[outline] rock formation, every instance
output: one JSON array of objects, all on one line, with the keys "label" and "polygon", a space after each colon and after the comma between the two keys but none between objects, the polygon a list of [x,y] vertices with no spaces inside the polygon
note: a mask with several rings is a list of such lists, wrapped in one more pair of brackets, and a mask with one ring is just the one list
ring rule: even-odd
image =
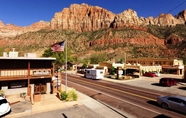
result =
[{"label": "rock formation", "polygon": [[161,14],[156,18],[150,17],[148,18],[138,17],[136,11],[135,11],[131,9],[125,10],[121,13],[119,14],[115,14],[103,8],[96,6],[90,6],[86,4],[73,4],[68,8],[64,8],[62,11],[55,14],[50,23],[50,27],[53,29],[60,28],[64,29],[80,31],[80,32],[87,31],[93,31],[101,29],[110,28],[121,28],[125,26],[144,26],[148,25],[169,26],[174,26],[178,24],[184,24],[186,21],[186,15],[185,10],[181,12],[176,16],[175,17],[170,14]]},{"label": "rock formation", "polygon": [[13,37],[24,33],[29,32],[37,31],[43,29],[48,28],[50,24],[49,23],[49,22],[40,21],[35,23],[30,26],[20,27],[12,24],[8,24],[4,25],[2,21],[0,21],[0,38],[7,37]]},{"label": "rock formation", "polygon": [[82,32],[85,31],[93,31],[106,28],[109,28],[110,24],[113,20],[115,16],[113,13],[107,10],[97,6],[90,6],[86,4],[80,4],[82,5],[77,4],[73,4],[69,7],[71,8],[64,8],[62,11],[55,14],[50,23],[51,28],[54,29],[58,28],[74,30]]},{"label": "rock formation", "polygon": [[2,21],[0,21],[0,37],[11,37],[28,32],[37,31],[41,29],[58,29],[75,30],[80,32],[89,31],[94,31],[102,29],[111,28],[121,28],[126,26],[130,26],[138,28],[144,30],[141,26],[145,26],[151,24],[151,25],[166,26],[174,26],[178,24],[186,24],[186,9],[177,14],[179,15],[173,16],[170,14],[161,14],[156,18],[151,17],[147,18],[141,17],[139,18],[135,10],[130,9],[126,10],[119,14],[115,14],[110,11],[107,10],[98,6],[91,6],[87,4],[83,3],[84,4],[71,4],[69,8],[65,8],[60,12],[55,13],[54,17],[52,18],[50,22],[40,21],[35,23],[30,26],[21,27],[9,24],[4,25]]}]

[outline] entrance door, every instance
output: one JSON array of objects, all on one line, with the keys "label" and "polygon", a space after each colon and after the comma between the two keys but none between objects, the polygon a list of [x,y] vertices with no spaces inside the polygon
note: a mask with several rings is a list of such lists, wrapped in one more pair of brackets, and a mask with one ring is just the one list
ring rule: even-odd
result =
[{"label": "entrance door", "polygon": [[34,85],[34,93],[46,93],[46,88],[47,90],[46,86],[47,88],[46,84],[40,84],[38,85]]}]

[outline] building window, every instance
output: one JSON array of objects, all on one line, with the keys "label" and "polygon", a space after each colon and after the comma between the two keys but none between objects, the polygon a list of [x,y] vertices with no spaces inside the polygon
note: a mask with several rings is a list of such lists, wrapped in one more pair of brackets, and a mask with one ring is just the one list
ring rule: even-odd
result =
[{"label": "building window", "polygon": [[27,80],[20,80],[16,81],[12,81],[8,83],[8,89],[12,89],[19,88],[27,87]]}]

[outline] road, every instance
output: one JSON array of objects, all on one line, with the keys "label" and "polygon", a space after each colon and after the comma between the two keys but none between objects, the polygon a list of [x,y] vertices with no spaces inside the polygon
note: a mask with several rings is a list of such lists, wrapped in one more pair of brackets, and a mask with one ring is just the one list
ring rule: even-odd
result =
[{"label": "road", "polygon": [[[168,95],[169,93],[162,92],[154,90],[131,86],[119,83],[105,81],[103,80],[94,80],[88,79],[78,76],[76,76],[68,74],[68,87],[72,87],[76,89],[76,90],[85,94],[97,100],[106,105],[120,114],[124,116],[125,112],[126,113],[130,114],[139,118],[158,118],[162,117],[167,118],[171,117],[182,118],[186,116],[182,114],[169,110],[163,109],[157,104],[156,99],[159,95]],[[65,79],[62,80],[63,84],[65,85]],[[65,75],[63,75],[63,78],[65,78]]]}]

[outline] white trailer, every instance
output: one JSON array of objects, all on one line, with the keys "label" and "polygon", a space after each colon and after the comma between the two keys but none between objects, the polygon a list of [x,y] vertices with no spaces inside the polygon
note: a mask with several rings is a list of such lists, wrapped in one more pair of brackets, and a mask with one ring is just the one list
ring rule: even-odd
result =
[{"label": "white trailer", "polygon": [[85,71],[85,75],[83,75],[87,78],[94,79],[103,79],[104,77],[104,70],[100,69],[86,69]]}]

